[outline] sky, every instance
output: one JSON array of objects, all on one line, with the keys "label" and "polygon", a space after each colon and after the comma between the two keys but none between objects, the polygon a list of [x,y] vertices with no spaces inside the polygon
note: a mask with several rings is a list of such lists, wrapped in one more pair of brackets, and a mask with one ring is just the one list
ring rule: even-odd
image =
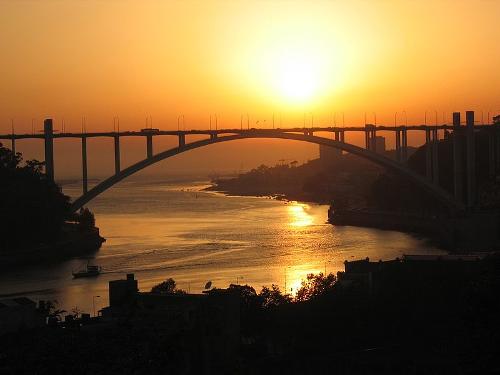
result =
[{"label": "sky", "polygon": [[[79,131],[85,115],[87,131],[113,130],[113,117],[119,117],[121,130],[137,130],[145,125],[149,115],[155,128],[176,129],[181,115],[181,126],[190,129],[207,128],[216,115],[219,127],[239,127],[242,119],[253,127],[272,126],[273,116],[276,126],[287,127],[312,123],[316,126],[338,124],[361,125],[365,120],[382,124],[435,122],[450,122],[452,111],[476,110],[478,119],[500,112],[500,33],[498,29],[500,0],[452,0],[248,1],[102,1],[0,0],[0,133],[10,132],[12,120],[17,132],[30,132],[33,123],[38,130],[44,118],[52,117],[60,130],[63,120],[67,131]],[[154,169],[211,171],[249,168],[261,162],[271,163],[281,159],[306,160],[317,156],[316,146],[277,141],[246,141],[239,144],[218,145],[181,156]],[[100,140],[92,144],[91,175],[100,176],[112,171],[112,141]],[[56,177],[71,176],[78,170],[79,151],[75,153],[76,143],[56,145]],[[128,141],[127,149],[123,148],[125,165],[144,157],[144,140]],[[36,142],[25,141],[17,147],[29,157],[40,157],[41,149]],[[173,140],[160,140],[157,149],[173,144]]]}]

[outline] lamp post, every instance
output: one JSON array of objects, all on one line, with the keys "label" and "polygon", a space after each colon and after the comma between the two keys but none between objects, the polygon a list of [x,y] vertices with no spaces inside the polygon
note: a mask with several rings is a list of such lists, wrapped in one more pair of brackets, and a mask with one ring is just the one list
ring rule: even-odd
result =
[{"label": "lamp post", "polygon": [[100,298],[100,296],[98,295],[94,296],[93,297],[93,313],[94,317],[96,316],[95,305],[95,298]]}]

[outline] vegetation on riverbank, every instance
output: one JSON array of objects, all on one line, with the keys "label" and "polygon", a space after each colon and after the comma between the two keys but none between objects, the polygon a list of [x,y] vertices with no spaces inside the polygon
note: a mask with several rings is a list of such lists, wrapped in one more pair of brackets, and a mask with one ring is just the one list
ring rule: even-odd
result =
[{"label": "vegetation on riverbank", "polygon": [[97,249],[104,239],[99,235],[93,214],[86,208],[77,213],[72,213],[70,209],[70,198],[63,194],[59,186],[44,175],[44,163],[36,160],[29,160],[23,161],[22,154],[14,153],[0,144],[0,223],[0,254],[13,256],[31,253],[44,252],[47,258],[55,255],[49,250],[63,246],[72,246],[78,248],[79,242],[85,246],[80,250],[90,247]]}]

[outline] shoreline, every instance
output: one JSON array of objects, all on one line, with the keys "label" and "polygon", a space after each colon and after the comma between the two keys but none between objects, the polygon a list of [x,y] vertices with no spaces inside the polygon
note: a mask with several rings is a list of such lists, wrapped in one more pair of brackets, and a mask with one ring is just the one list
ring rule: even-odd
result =
[{"label": "shoreline", "polygon": [[57,241],[49,244],[44,244],[34,247],[13,250],[8,253],[0,254],[0,262],[4,265],[10,266],[29,265],[36,263],[40,263],[55,262],[73,257],[95,254],[106,240],[106,239],[100,235],[99,228],[95,227],[89,230],[83,231],[79,231],[74,223],[65,223],[62,235]]},{"label": "shoreline", "polygon": [[[500,248],[500,241],[490,233],[496,233],[495,228],[500,222],[499,217],[488,212],[473,212],[457,217],[420,216],[396,212],[381,211],[370,209],[337,209],[335,215],[330,215],[324,220],[333,225],[363,227],[397,231],[411,235],[428,241],[451,253],[460,253],[494,251]],[[203,190],[217,192],[229,196],[244,196],[267,197],[279,200],[318,204],[331,206],[331,202],[326,202],[320,199],[315,199],[308,194],[292,193],[287,192],[281,193],[270,193],[269,189],[249,189],[236,191],[232,189],[218,189],[216,182]],[[485,218],[489,222],[488,226],[483,225]]]}]

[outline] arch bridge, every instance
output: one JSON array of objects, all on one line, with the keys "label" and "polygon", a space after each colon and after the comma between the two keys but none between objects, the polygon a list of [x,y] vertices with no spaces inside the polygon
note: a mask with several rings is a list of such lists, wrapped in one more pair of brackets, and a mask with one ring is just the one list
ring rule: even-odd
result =
[{"label": "arch bridge", "polygon": [[[72,202],[71,209],[76,211],[100,194],[127,177],[157,162],[190,150],[218,143],[251,138],[269,138],[293,140],[307,142],[338,149],[366,159],[395,172],[419,186],[443,203],[453,211],[459,211],[475,205],[475,149],[474,132],[478,127],[490,129],[490,170],[500,169],[500,137],[497,125],[474,125],[474,111],[467,111],[466,116],[466,126],[461,126],[460,112],[453,113],[453,125],[430,126],[426,125],[406,126],[389,126],[368,124],[364,126],[297,128],[275,129],[245,129],[185,130],[170,131],[148,128],[139,131],[107,132],[54,133],[52,119],[45,119],[44,124],[44,132],[40,134],[13,134],[0,135],[0,139],[11,139],[11,148],[15,153],[16,139],[40,139],[44,141],[46,175],[49,179],[54,179],[54,163],[53,144],[55,139],[68,138],[81,138],[82,174],[83,194]],[[115,173],[88,190],[87,140],[96,137],[114,138],[114,149]],[[453,138],[454,195],[439,186],[438,130],[448,130]],[[408,132],[426,132],[426,176],[421,175],[408,168],[406,163],[408,156]],[[146,141],[146,158],[122,170],[120,163],[120,139],[124,137],[143,137]],[[392,159],[376,152],[376,135],[378,131],[388,131],[394,133],[396,149],[396,159]],[[155,154],[153,150],[153,137],[176,136],[178,140],[178,146]],[[362,132],[365,136],[365,147],[361,147],[345,142],[345,132]],[[187,143],[186,138],[193,135],[207,135],[206,139]],[[465,133],[465,142],[461,142],[461,137],[453,136],[460,133]],[[463,172],[462,161],[465,152],[466,170]],[[464,174],[466,182],[465,198],[463,188]],[[314,133],[324,133],[328,136],[318,136]]]}]

